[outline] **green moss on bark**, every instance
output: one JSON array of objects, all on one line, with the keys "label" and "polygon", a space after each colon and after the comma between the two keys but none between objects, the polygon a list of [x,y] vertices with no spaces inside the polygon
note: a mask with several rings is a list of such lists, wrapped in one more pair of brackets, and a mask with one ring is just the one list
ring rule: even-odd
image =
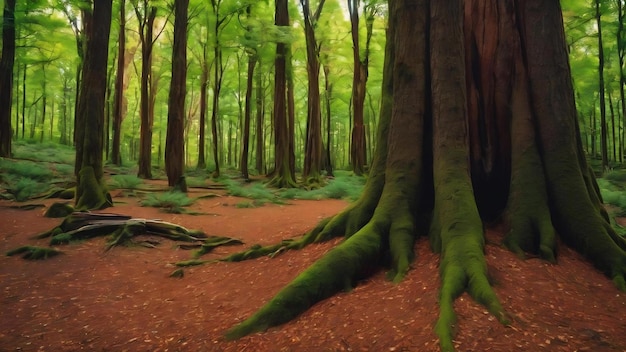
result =
[{"label": "green moss on bark", "polygon": [[97,179],[93,167],[83,167],[79,173],[79,180],[76,193],[76,209],[81,211],[105,209],[105,208],[113,206],[112,198],[101,181]]},{"label": "green moss on bark", "polygon": [[227,332],[226,337],[231,340],[287,322],[303,312],[317,302],[334,294],[343,289],[350,289],[362,275],[378,262],[382,246],[381,237],[369,225],[332,250],[293,280],[255,314]]}]

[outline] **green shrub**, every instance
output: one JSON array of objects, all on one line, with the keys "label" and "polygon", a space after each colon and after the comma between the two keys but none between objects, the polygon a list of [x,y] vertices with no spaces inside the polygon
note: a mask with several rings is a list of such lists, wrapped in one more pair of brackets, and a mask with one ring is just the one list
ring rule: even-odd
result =
[{"label": "green shrub", "polygon": [[622,169],[612,169],[604,174],[603,178],[609,181],[611,181],[618,184],[622,184],[622,185],[626,183],[626,170]]},{"label": "green shrub", "polygon": [[141,201],[141,205],[144,206],[155,207],[160,208],[169,213],[183,213],[185,212],[183,208],[190,205],[194,203],[195,200],[188,197],[185,193],[173,191],[169,192],[159,193],[153,193],[148,195],[145,199]]},{"label": "green shrub", "polygon": [[28,140],[26,141],[18,141],[13,144],[13,156],[18,159],[26,159],[40,161],[68,164],[73,164],[75,159],[75,151],[73,147],[51,142],[40,143],[32,140]]},{"label": "green shrub", "polygon": [[266,188],[264,184],[260,183],[247,184],[243,185],[235,181],[226,179],[222,181],[226,184],[229,194],[233,196],[248,198],[258,200],[263,200],[267,202],[277,202],[277,195],[274,190]]},{"label": "green shrub", "polygon": [[134,175],[126,175],[121,174],[117,175],[112,175],[108,183],[108,189],[134,189],[138,188],[142,183],[143,185],[143,180],[138,177]]},{"label": "green shrub", "polygon": [[17,201],[25,201],[33,197],[42,193],[42,190],[47,190],[47,186],[30,178],[25,177],[21,177],[17,182],[13,184],[9,192],[12,193]]},{"label": "green shrub", "polygon": [[30,161],[22,160],[16,161],[4,159],[0,159],[0,173],[4,175],[8,174],[40,181],[48,181],[53,178],[54,175],[51,169],[45,165]]}]

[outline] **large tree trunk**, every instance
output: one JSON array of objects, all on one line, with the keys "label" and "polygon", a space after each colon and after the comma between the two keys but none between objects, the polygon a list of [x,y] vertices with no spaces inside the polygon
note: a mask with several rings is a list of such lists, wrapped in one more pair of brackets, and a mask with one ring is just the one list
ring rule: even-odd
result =
[{"label": "large tree trunk", "polygon": [[12,135],[11,120],[12,97],[13,71],[15,56],[15,42],[16,38],[15,25],[15,0],[6,0],[4,4],[2,30],[2,55],[0,59],[0,106],[3,106],[0,110],[0,157],[11,157],[11,143]]},{"label": "large tree trunk", "polygon": [[172,59],[172,76],[170,86],[165,154],[166,171],[168,179],[168,184],[170,187],[179,186],[181,190],[186,191],[182,177],[184,172],[184,132],[185,110],[186,78],[187,73],[186,69],[187,61],[186,49],[187,39],[187,21],[189,0],[180,0],[175,2],[174,12],[175,16],[174,31],[174,37]]},{"label": "large tree trunk", "polygon": [[489,283],[484,251],[484,227],[487,221],[503,218],[509,230],[503,241],[517,254],[534,253],[550,261],[555,261],[558,234],[564,243],[581,253],[613,280],[619,289],[626,290],[626,241],[612,229],[601,203],[596,182],[587,166],[580,139],[559,2],[555,0],[483,0],[419,1],[391,0],[389,6],[390,16],[377,147],[366,189],[360,199],[335,217],[326,220],[300,239],[284,244],[282,249],[298,249],[309,243],[344,235],[347,239],[303,272],[255,314],[229,331],[226,337],[235,338],[290,320],[317,302],[355,284],[375,266],[391,259],[389,277],[397,283],[405,275],[413,258],[413,246],[417,236],[428,235],[433,249],[440,253],[440,316],[435,328],[443,351],[455,350],[453,342],[455,322],[454,301],[464,290],[503,323],[510,321]]},{"label": "large tree trunk", "polygon": [[103,182],[103,134],[108,53],[108,44],[111,22],[112,0],[94,0],[93,9],[84,10],[86,42],[86,49],[80,90],[76,113],[76,168],[77,172],[76,201],[76,207],[81,210],[92,209],[99,209],[113,205]]},{"label": "large tree trunk", "polygon": [[[274,106],[275,154],[273,177],[269,183],[274,186],[281,188],[288,187],[295,187],[296,183],[293,176],[294,172],[291,162],[292,154],[290,132],[293,136],[293,130],[290,131],[287,110],[287,70],[288,48],[286,43],[282,42],[278,42],[276,46],[275,71]],[[289,26],[288,4],[287,0],[276,0],[276,5],[275,24],[278,26]]]}]

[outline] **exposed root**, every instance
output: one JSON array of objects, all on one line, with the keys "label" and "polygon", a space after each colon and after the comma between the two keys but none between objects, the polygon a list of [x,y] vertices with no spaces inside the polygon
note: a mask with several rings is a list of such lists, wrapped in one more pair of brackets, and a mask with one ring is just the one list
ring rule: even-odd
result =
[{"label": "exposed root", "polygon": [[[105,249],[108,250],[115,246],[130,243],[139,235],[149,235],[161,237],[175,241],[193,243],[189,245],[180,245],[184,249],[199,248],[194,255],[198,257],[209,252],[216,247],[226,245],[238,245],[243,243],[239,240],[232,238],[216,236],[208,236],[199,230],[191,230],[176,224],[158,220],[132,218],[126,215],[103,213],[75,212],[66,217],[60,225],[37,236],[38,239],[50,238],[50,244],[55,245],[102,236],[110,236]],[[154,241],[140,241],[139,244],[153,249],[159,242]]]},{"label": "exposed root", "polygon": [[22,254],[22,258],[29,260],[38,260],[47,259],[62,253],[62,252],[50,247],[27,246],[23,246],[7,252],[6,255],[11,256],[15,255]]},{"label": "exposed root", "polygon": [[378,263],[383,245],[380,236],[377,232],[374,225],[368,224],[360,231],[332,250],[302,273],[286,286],[271,300],[255,314],[227,332],[226,338],[230,340],[236,339],[255,332],[263,331],[270,327],[285,323],[305,311],[315,303],[330,296],[343,289],[351,289],[356,282],[356,280],[370,270],[372,266]]}]

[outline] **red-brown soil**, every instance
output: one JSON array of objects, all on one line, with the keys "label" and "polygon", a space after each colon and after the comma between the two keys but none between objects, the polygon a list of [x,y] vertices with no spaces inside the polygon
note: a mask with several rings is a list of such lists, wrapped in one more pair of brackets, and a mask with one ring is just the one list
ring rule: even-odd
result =
[{"label": "red-brown soil", "polygon": [[[171,263],[191,258],[191,252],[174,248],[174,243],[164,239],[156,249],[137,247],[117,247],[104,253],[105,238],[98,238],[60,247],[65,254],[43,261],[27,261],[17,257],[0,256],[0,351],[403,351],[438,351],[438,341],[432,329],[437,318],[438,256],[431,253],[425,239],[416,244],[417,259],[405,280],[397,286],[385,280],[382,270],[361,283],[351,292],[342,293],[317,304],[292,322],[233,342],[224,341],[223,335],[226,330],[250,315],[300,272],[339,241],[309,246],[300,252],[288,252],[273,259],[265,258],[239,263],[221,263],[185,269],[184,279],[167,277],[174,269]],[[456,345],[459,351],[626,351],[626,294],[617,291],[612,282],[568,248],[561,248],[558,266],[536,259],[522,261],[498,245],[500,233],[489,231],[486,255],[496,291],[504,306],[515,317],[511,326],[503,326],[465,294],[457,300],[458,324]],[[198,216],[161,213],[155,208],[138,207],[135,199],[116,197],[116,206],[106,211],[146,218],[157,218],[204,230],[207,234],[229,236],[241,239],[248,245],[273,243],[282,239],[301,235],[323,218],[337,213],[348,204],[342,200],[290,201],[289,205],[268,204],[258,208],[239,208],[235,206],[241,199],[225,195],[196,202],[190,209],[211,214]],[[56,226],[61,220],[44,218],[42,209],[27,211],[6,208],[12,203],[2,201],[0,209],[0,253],[25,244],[46,245],[46,241],[30,239],[33,235]],[[216,258],[245,247],[222,247],[205,257]]]}]

